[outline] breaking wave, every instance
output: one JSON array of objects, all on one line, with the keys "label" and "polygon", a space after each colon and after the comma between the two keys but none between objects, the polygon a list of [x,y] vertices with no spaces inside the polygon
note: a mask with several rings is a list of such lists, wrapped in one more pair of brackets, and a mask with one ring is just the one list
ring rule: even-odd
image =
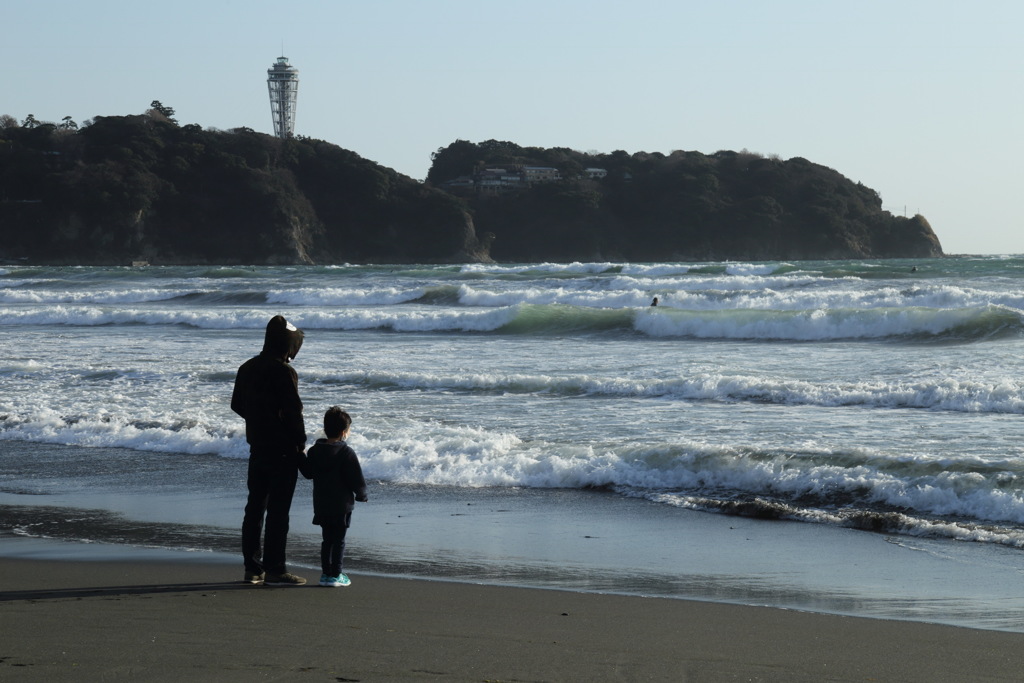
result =
[{"label": "breaking wave", "polygon": [[890,409],[921,409],[973,413],[1024,414],[1024,387],[1018,382],[945,379],[929,382],[898,382],[816,383],[807,381],[754,376],[705,373],[671,379],[643,378],[604,378],[575,375],[563,377],[539,374],[462,374],[456,375],[379,371],[353,371],[342,373],[307,373],[308,380],[328,384],[350,385],[370,389],[481,393],[664,399],[695,401],[751,402],[784,405],[806,405],[828,407],[864,407]]},{"label": "breaking wave", "polygon": [[[984,542],[1024,548],[1024,466],[1018,458],[994,459],[891,455],[863,448],[842,451],[802,448],[789,450],[725,447],[695,440],[625,446],[524,440],[514,434],[467,426],[431,424],[427,431],[422,423],[408,420],[351,436],[368,478],[396,483],[469,487],[504,487],[605,489],[667,505],[754,518],[803,521],[883,532]],[[130,419],[90,414],[63,415],[40,410],[17,415],[0,414],[0,438],[97,447],[116,447],[165,453],[212,454],[232,458],[246,458],[247,449],[240,428],[227,429],[201,417],[158,415]]]},{"label": "breaking wave", "polygon": [[[460,332],[528,335],[601,334],[605,333],[640,334],[655,338],[683,338],[782,341],[806,341],[867,339],[940,340],[971,342],[1024,331],[1024,321],[1019,310],[993,305],[954,309],[939,309],[926,307],[781,311],[752,309],[695,311],[666,308],[596,308],[559,304],[519,304],[478,309],[424,306],[394,307],[299,309],[288,318],[301,328],[327,330],[388,330],[396,332]],[[258,329],[265,326],[267,314],[264,310],[208,307],[195,309],[186,307],[141,308],[98,306],[56,305],[41,307],[22,307],[0,311],[0,325],[184,325],[207,329]]]}]

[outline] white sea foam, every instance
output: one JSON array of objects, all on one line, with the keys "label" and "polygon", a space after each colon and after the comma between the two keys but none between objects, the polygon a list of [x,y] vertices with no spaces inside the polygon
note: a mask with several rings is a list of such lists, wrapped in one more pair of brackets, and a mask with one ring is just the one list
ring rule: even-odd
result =
[{"label": "white sea foam", "polygon": [[692,266],[680,264],[652,264],[648,265],[640,264],[627,264],[623,265],[620,272],[626,275],[645,278],[659,278],[663,277],[685,275],[690,272]]},{"label": "white sea foam", "polygon": [[[980,474],[979,470],[998,468],[998,463],[959,463],[960,471],[943,471],[941,464],[923,460],[903,462],[871,452],[837,459],[828,450],[806,451],[797,458],[790,454],[770,455],[689,441],[672,444],[605,447],[524,440],[515,434],[470,427],[407,421],[380,431],[358,432],[349,440],[359,453],[367,476],[393,482],[463,486],[523,486],[535,488],[613,486],[641,489],[654,500],[688,506],[711,490],[796,500],[820,499],[822,504],[844,496],[924,514],[1024,523],[1024,501],[1020,483],[1011,489]],[[68,418],[49,408],[39,408],[17,420],[6,419],[0,438],[101,447],[117,447],[167,453],[215,454],[238,459],[248,452],[239,425],[231,427],[144,410],[131,419],[114,412]],[[1003,468],[1019,467],[1019,462],[1002,464]]]},{"label": "white sea foam", "polygon": [[352,306],[393,305],[413,301],[423,296],[426,290],[422,288],[405,289],[396,287],[356,289],[352,288],[332,288],[301,288],[285,290],[273,290],[268,293],[267,298],[268,303],[301,306]]},{"label": "white sea foam", "polygon": [[[998,523],[984,523],[961,521],[949,521],[899,512],[871,513],[857,508],[833,509],[811,508],[789,505],[768,499],[755,499],[751,502],[737,505],[697,495],[658,493],[636,494],[656,502],[690,509],[715,511],[722,509],[734,514],[739,509],[749,509],[752,514],[828,525],[860,528],[917,537],[942,538],[967,542],[993,543],[1018,548],[1024,548],[1024,532],[1013,526],[1003,526]],[[902,544],[896,539],[890,538],[897,545]]]},{"label": "white sea foam", "polygon": [[660,309],[642,312],[636,317],[635,326],[637,330],[655,337],[686,337],[732,339],[783,340],[875,339],[919,335],[939,335],[975,322],[991,309],[925,309],[921,308],[829,309],[794,311],[770,311],[753,309],[693,312]]},{"label": "white sea foam", "polygon": [[511,322],[518,313],[515,307],[479,311],[471,310],[433,310],[426,308],[399,311],[377,310],[350,310],[335,312],[300,312],[290,318],[297,326],[310,329],[343,329],[348,330],[371,329],[388,329],[400,332],[430,332],[447,331],[488,332],[496,330]]},{"label": "white sea foam", "polygon": [[0,424],[0,438],[18,440],[91,447],[113,447],[165,453],[216,454],[228,457],[247,457],[248,450],[239,427],[224,429],[210,425],[205,426],[199,421],[181,426],[180,416],[164,415],[162,420],[151,411],[135,406],[136,415],[130,416],[115,412],[101,412],[90,415],[81,415],[70,419],[53,408],[39,407],[29,413],[18,416],[8,413]]},{"label": "white sea foam", "polygon": [[[266,311],[250,309],[116,308],[93,306],[58,306],[53,307],[0,310],[0,326],[37,325],[66,325],[89,326],[139,324],[156,325],[186,325],[206,329],[263,329],[269,316]],[[516,308],[503,308],[480,311],[425,309],[403,310],[375,309],[299,310],[288,319],[300,328],[349,330],[388,329],[405,332],[456,331],[483,332],[499,329],[516,317]]]},{"label": "white sea foam", "polygon": [[626,398],[667,398],[686,400],[753,401],[793,405],[812,405],[830,407],[856,406],[939,410],[959,412],[1024,414],[1024,382],[1004,379],[991,382],[948,378],[935,382],[831,382],[821,383],[759,376],[704,373],[670,379],[652,378],[592,377],[585,375],[559,376],[539,374],[463,373],[456,375],[405,372],[356,370],[342,373],[311,373],[310,381],[441,391],[473,391],[621,397]]},{"label": "white sea foam", "polygon": [[821,284],[821,278],[808,275],[782,275],[769,277],[759,276],[701,275],[690,275],[683,277],[640,277],[624,274],[609,278],[608,287],[614,289],[642,288],[646,290],[689,291],[715,291],[724,292],[748,290],[783,289]]},{"label": "white sea foam", "polygon": [[21,304],[57,303],[62,304],[119,304],[164,301],[183,296],[203,293],[203,290],[191,289],[136,288],[134,289],[108,290],[16,289],[0,290],[0,303]]},{"label": "white sea foam", "polygon": [[[960,517],[998,522],[1024,523],[1024,498],[1019,484],[1014,490],[1000,490],[973,472],[941,473],[937,475],[901,476],[885,470],[885,459],[865,460],[861,465],[831,464],[828,453],[797,461],[787,455],[764,458],[697,443],[662,446],[635,447],[615,450],[582,445],[525,444],[513,435],[439,427],[427,438],[391,437],[379,442],[362,440],[354,444],[361,453],[366,453],[365,466],[371,476],[408,483],[487,486],[569,487],[615,486],[642,490],[653,499],[680,505],[699,492],[722,491],[772,497],[783,501],[818,500],[822,506],[839,496],[931,515]],[[695,493],[676,493],[681,488]]]},{"label": "white sea foam", "polygon": [[506,274],[543,273],[601,273],[621,267],[623,264],[609,263],[583,263],[579,262],[565,263],[550,263],[546,262],[537,264],[526,264],[511,266],[499,266],[491,264],[466,264],[461,267],[461,273]]},{"label": "white sea foam", "polygon": [[737,263],[726,265],[726,272],[731,275],[769,275],[775,272],[778,266],[769,264],[743,264]]},{"label": "white sea foam", "polygon": [[49,368],[33,359],[17,360],[5,359],[0,362],[0,374],[32,374],[46,372]]},{"label": "white sea foam", "polygon": [[188,325],[207,329],[262,328],[266,326],[267,314],[258,310],[203,309],[195,310],[160,308],[115,308],[99,306],[75,306],[58,305],[41,308],[21,308],[0,310],[0,325],[12,326],[27,325],[68,325],[89,326],[139,324],[162,325]]},{"label": "white sea foam", "polygon": [[496,291],[463,285],[458,290],[458,301],[464,305],[479,306],[513,306],[519,304],[549,305],[560,304],[584,307],[607,308],[618,308],[644,306],[650,302],[650,295],[645,291],[637,289],[607,292],[565,287],[509,289]]}]

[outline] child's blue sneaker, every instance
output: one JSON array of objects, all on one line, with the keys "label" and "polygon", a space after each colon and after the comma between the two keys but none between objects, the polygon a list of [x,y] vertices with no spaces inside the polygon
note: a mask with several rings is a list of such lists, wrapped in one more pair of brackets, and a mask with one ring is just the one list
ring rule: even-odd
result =
[{"label": "child's blue sneaker", "polygon": [[320,585],[327,587],[345,587],[351,585],[351,580],[343,573],[335,577],[325,575],[321,578]]}]

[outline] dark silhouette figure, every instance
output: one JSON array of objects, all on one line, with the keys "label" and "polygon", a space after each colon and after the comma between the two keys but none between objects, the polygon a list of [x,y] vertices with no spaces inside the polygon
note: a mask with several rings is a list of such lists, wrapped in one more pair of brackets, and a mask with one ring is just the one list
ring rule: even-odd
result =
[{"label": "dark silhouette figure", "polygon": [[[285,555],[291,503],[297,479],[298,467],[303,462],[306,438],[296,373],[289,363],[299,352],[304,334],[279,315],[268,322],[262,352],[244,363],[237,372],[231,403],[232,410],[244,418],[250,451],[247,482],[248,496],[242,527],[242,545],[245,567],[245,582],[275,585],[302,585],[306,580],[287,572]],[[265,537],[261,546],[264,518],[266,522]]]}]

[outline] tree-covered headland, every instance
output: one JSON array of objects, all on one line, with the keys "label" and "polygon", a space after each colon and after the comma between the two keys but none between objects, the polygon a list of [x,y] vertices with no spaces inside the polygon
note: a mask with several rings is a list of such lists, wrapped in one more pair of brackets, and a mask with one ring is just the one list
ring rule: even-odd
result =
[{"label": "tree-covered headland", "polygon": [[142,260],[157,264],[282,264],[356,262],[472,261],[486,258],[486,250],[478,243],[464,202],[327,142],[309,139],[282,139],[244,129],[225,131],[204,130],[197,125],[179,126],[155,109],[144,115],[97,118],[85,127],[62,128],[49,124],[21,126],[0,123],[0,258],[52,263],[124,264]]},{"label": "tree-covered headland", "polygon": [[116,264],[146,261],[156,264],[258,264],[586,260],[681,260],[921,257],[942,255],[940,243],[923,217],[903,218],[883,211],[879,194],[833,170],[799,158],[783,161],[744,152],[699,152],[587,154],[567,149],[526,148],[507,142],[455,142],[436,152],[426,181],[421,183],[327,142],[306,138],[280,139],[244,128],[221,131],[176,123],[173,110],[156,102],[144,115],[100,117],[80,126],[67,117],[59,124],[0,116],[0,259],[43,263]]},{"label": "tree-covered headland", "polygon": [[[794,259],[942,256],[941,244],[923,216],[900,217],[883,210],[880,194],[860,183],[854,183],[836,171],[801,158],[782,160],[748,152],[722,151],[709,155],[698,152],[587,154],[568,149],[525,148],[509,142],[491,140],[477,144],[459,140],[435,152],[427,181],[466,196],[478,229],[494,235],[491,256],[500,261],[591,259],[661,260]],[[538,169],[556,168],[558,180]],[[529,181],[527,169],[543,180]]]}]

